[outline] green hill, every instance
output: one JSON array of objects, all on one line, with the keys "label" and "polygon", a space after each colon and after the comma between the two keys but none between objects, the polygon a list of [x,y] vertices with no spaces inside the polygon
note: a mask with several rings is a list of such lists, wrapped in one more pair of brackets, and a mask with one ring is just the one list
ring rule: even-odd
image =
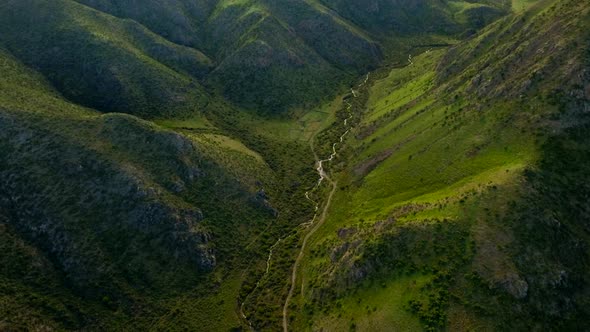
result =
[{"label": "green hill", "polygon": [[393,1],[373,0],[363,3],[347,0],[322,0],[321,2],[347,19],[377,35],[386,36],[392,31],[407,33],[422,33],[426,32],[437,33],[458,33],[470,28],[480,28],[501,16],[507,14],[510,8],[510,2],[501,0],[497,1],[453,1],[445,2],[429,1],[399,0]]},{"label": "green hill", "polygon": [[32,0],[28,1],[11,1],[5,4],[0,14],[3,34],[0,38],[5,47],[25,64],[39,71],[67,98],[77,103],[107,112],[124,112],[150,117],[195,113],[207,100],[207,95],[193,76],[201,76],[209,70],[212,61],[198,51],[173,44],[150,32],[146,28],[131,21],[122,21],[67,0],[52,1]]},{"label": "green hill", "polygon": [[[7,1],[0,13],[2,21],[2,41],[7,49],[27,65],[39,70],[65,97],[77,103],[106,112],[126,112],[146,117],[183,116],[198,113],[208,102],[210,93],[221,94],[236,105],[266,113],[275,113],[299,106],[310,107],[333,96],[358,75],[377,67],[382,60],[383,48],[393,43],[399,54],[412,47],[403,37],[412,34],[425,41],[457,36],[468,30],[481,27],[505,12],[505,5],[474,4],[466,2],[441,3],[428,1],[417,6],[404,4],[384,6],[379,17],[368,16],[361,19],[348,13],[363,14],[344,4],[332,4],[336,11],[317,1],[301,1],[279,2],[267,0],[235,1],[147,1],[141,4],[128,0],[86,1],[62,0]],[[479,21],[466,14],[476,7],[495,10],[494,14],[483,14]],[[418,22],[441,22],[429,27],[410,28]],[[382,31],[374,29],[375,24],[381,26]],[[394,27],[383,20],[395,22]],[[403,14],[396,8],[404,8]],[[396,27],[408,27],[407,31]]]},{"label": "green hill", "polygon": [[[2,269],[0,275],[3,328],[37,329],[44,327],[55,329],[79,329],[92,326],[97,329],[143,328],[151,326],[154,315],[163,315],[186,290],[205,299],[210,293],[211,271],[234,265],[235,253],[225,254],[245,245],[273,219],[273,214],[258,195],[255,183],[272,179],[272,170],[249,149],[219,146],[167,130],[135,117],[122,114],[102,114],[65,101],[42,77],[28,69],[8,54],[1,53],[0,137],[2,156],[0,164],[0,217],[2,221]],[[217,158],[211,153],[223,153],[224,159]],[[212,234],[227,239],[217,241]],[[237,176],[233,169],[240,164]]]},{"label": "green hill", "polygon": [[[104,330],[291,331],[322,330],[588,330],[588,144],[587,139],[590,92],[589,6],[580,0],[478,1],[219,0],[197,1],[181,0],[7,0],[0,7],[0,330]],[[332,160],[321,162],[326,175],[318,185],[318,161],[334,153]]]},{"label": "green hill", "polygon": [[579,1],[544,1],[517,15],[510,15],[492,24],[477,35],[449,49],[432,49],[414,58],[408,66],[377,72],[372,85],[361,92],[367,97],[366,110],[359,108],[359,124],[342,155],[346,166],[336,165],[332,177],[339,182],[325,225],[318,230],[308,244],[300,276],[302,281],[291,306],[293,330],[341,330],[351,328],[361,330],[412,329],[487,330],[582,330],[587,328],[588,268],[586,207],[588,150],[583,133],[587,130],[589,97],[588,50],[589,6]]}]

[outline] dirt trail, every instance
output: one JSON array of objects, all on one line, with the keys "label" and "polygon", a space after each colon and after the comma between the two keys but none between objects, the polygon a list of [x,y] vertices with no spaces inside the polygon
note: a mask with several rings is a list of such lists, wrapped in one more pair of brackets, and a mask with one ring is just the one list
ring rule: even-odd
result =
[{"label": "dirt trail", "polygon": [[312,227],[304,238],[302,245],[294,265],[291,277],[291,287],[284,305],[283,310],[283,330],[286,332],[288,331],[288,305],[293,295],[296,283],[297,274],[298,268],[303,257],[306,246],[309,239],[322,225],[325,221],[329,207],[331,203],[332,199],[337,187],[337,182],[334,182],[327,177],[324,178],[332,185],[332,189],[328,197],[325,205],[322,211],[320,218],[314,223]]},{"label": "dirt trail", "polygon": [[[325,222],[332,199],[337,187],[337,182],[331,180],[324,169],[324,163],[333,161],[337,155],[336,147],[344,141],[344,137],[349,133],[351,129],[348,122],[352,119],[353,115],[351,111],[353,105],[347,102],[347,110],[349,113],[349,117],[343,121],[346,131],[340,136],[339,141],[332,144],[332,153],[327,159],[319,160],[315,151],[313,141],[313,137],[310,143],[310,146],[315,156],[317,168],[316,169],[320,177],[315,187],[310,191],[306,192],[305,197],[314,203],[316,212],[312,220],[304,225],[306,227],[311,227],[304,238],[299,252],[293,267],[291,278],[291,286],[283,308],[282,317],[283,315],[283,331],[288,332],[288,306],[293,296],[296,285],[298,269],[304,254],[308,241],[322,225]],[[331,187],[331,189],[321,213],[319,219],[317,219],[317,212],[319,209],[319,203],[312,200],[309,195],[319,187],[325,179]],[[369,79],[369,73],[359,86],[359,88],[365,85]],[[358,98],[358,93],[353,89],[350,90],[354,98]]]}]

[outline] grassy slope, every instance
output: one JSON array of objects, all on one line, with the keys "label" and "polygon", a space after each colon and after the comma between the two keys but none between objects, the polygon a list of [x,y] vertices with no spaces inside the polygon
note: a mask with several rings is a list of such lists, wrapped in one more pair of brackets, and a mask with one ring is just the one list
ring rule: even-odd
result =
[{"label": "grassy slope", "polygon": [[208,78],[208,82],[230,100],[251,109],[255,109],[259,112],[276,113],[284,110],[286,106],[316,103],[324,96],[338,89],[345,75],[322,57],[302,40],[293,34],[289,27],[265,7],[250,3],[238,3],[226,7],[211,19],[211,28],[219,40],[219,48],[217,52],[222,59],[219,64]]},{"label": "grassy slope", "polygon": [[[367,319],[373,324],[387,324],[389,318],[348,309],[355,298],[377,287],[402,287],[409,277],[417,281],[434,273],[434,279],[408,298],[390,297],[369,306],[368,311],[413,314],[428,328],[447,326],[453,330],[538,326],[544,328],[584,326],[576,317],[584,317],[585,295],[573,296],[569,290],[579,286],[581,294],[587,294],[583,285],[587,252],[574,250],[574,241],[587,241],[586,231],[581,232],[580,217],[562,217],[567,229],[564,235],[579,264],[557,262],[566,258],[553,258],[528,238],[535,221],[521,215],[541,205],[526,194],[534,186],[541,191],[557,187],[522,177],[527,169],[539,169],[542,174],[557,150],[547,149],[546,141],[567,140],[583,146],[584,142],[559,129],[584,122],[577,111],[583,108],[585,77],[575,74],[588,65],[587,50],[580,47],[586,39],[588,6],[575,1],[541,2],[526,12],[497,22],[475,37],[449,50],[433,50],[413,59],[414,65],[392,70],[372,85],[362,122],[350,147],[347,170],[339,175],[339,194],[335,197],[328,223],[315,235],[305,267],[305,301],[299,303],[303,311],[294,324],[298,327],[337,329],[344,327],[370,329]],[[559,290],[551,291],[546,282],[561,270],[572,277]],[[542,241],[553,247],[563,240],[551,240],[551,230],[540,227]],[[559,301],[578,301],[573,306],[560,308]],[[554,166],[549,174],[558,174],[566,170]],[[549,210],[559,214],[563,207],[557,204]],[[551,319],[533,320],[538,315],[549,315]],[[532,262],[526,255],[537,255],[538,263]],[[521,226],[521,219],[527,220],[528,231]],[[542,293],[551,305],[542,305]],[[576,201],[578,194],[570,193],[570,199]],[[525,306],[507,315],[511,308]],[[588,158],[581,151],[576,158]]]},{"label": "grassy slope", "polygon": [[196,49],[200,49],[206,46],[204,42],[205,35],[204,25],[216,2],[211,0],[196,1],[184,0],[160,1],[143,1],[140,7],[134,1],[106,0],[74,0],[96,9],[110,14],[117,17],[128,18],[138,22],[145,26],[152,31],[177,44],[189,46]]}]

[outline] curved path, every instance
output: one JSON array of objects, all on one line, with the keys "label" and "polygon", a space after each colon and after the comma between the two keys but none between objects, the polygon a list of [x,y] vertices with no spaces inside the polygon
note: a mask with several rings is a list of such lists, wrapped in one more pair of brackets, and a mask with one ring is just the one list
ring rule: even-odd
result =
[{"label": "curved path", "polygon": [[291,286],[286,300],[283,309],[283,330],[286,332],[288,331],[288,306],[291,299],[293,295],[296,283],[297,274],[298,268],[303,257],[305,248],[310,237],[321,227],[324,222],[326,218],[328,209],[331,203],[332,199],[337,187],[337,182],[334,182],[327,177],[324,178],[328,181],[332,187],[332,189],[329,195],[321,215],[317,222],[313,226],[304,238],[302,245],[294,265],[291,277]]},{"label": "curved path", "polygon": [[[310,191],[306,192],[305,197],[313,202],[309,196],[309,194],[319,188],[322,182],[326,180],[332,188],[328,196],[320,216],[316,222],[317,212],[319,208],[319,203],[315,202],[316,206],[316,213],[311,221],[303,225],[306,227],[312,226],[304,238],[298,255],[294,264],[291,276],[291,286],[284,305],[282,314],[283,318],[283,331],[288,332],[288,306],[293,296],[296,285],[297,274],[299,266],[304,255],[307,243],[311,237],[322,225],[325,222],[332,199],[337,187],[337,182],[331,180],[327,174],[323,166],[327,162],[331,162],[337,155],[336,145],[343,142],[345,136],[349,133],[352,128],[347,128],[345,132],[340,136],[339,141],[332,144],[332,153],[329,158],[319,161],[313,145],[313,139],[309,142],[315,157],[317,166],[316,169],[320,177],[315,187]],[[353,115],[351,111],[353,105],[348,102],[347,110],[350,116],[343,121],[346,128],[348,126],[348,122],[352,119]],[[369,74],[367,74],[366,78],[358,87],[362,87],[368,82]],[[352,95],[357,98],[359,94],[353,89],[351,89]]]}]

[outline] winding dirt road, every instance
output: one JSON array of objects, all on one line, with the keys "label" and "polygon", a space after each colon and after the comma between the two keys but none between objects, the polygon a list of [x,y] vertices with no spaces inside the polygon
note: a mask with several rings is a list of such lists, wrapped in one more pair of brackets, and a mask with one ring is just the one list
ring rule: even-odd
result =
[{"label": "winding dirt road", "polygon": [[[338,142],[332,143],[332,153],[328,159],[319,160],[315,151],[312,138],[310,145],[316,159],[317,171],[320,177],[315,187],[310,191],[306,192],[305,197],[313,202],[308,195],[319,187],[325,179],[331,187],[331,189],[321,213],[319,219],[317,219],[317,212],[319,209],[319,202],[314,202],[316,206],[315,208],[316,212],[312,220],[304,225],[306,227],[311,227],[304,238],[298,255],[294,264],[291,276],[291,286],[283,308],[282,317],[283,315],[283,331],[288,332],[288,310],[289,304],[293,296],[296,285],[298,269],[304,254],[308,241],[323,224],[325,222],[332,199],[337,187],[337,182],[330,179],[323,167],[324,163],[333,161],[337,155],[336,146],[343,142],[345,136],[349,133],[352,128],[350,126],[340,137]],[[348,102],[347,110],[350,116],[343,121],[346,128],[348,126],[348,122],[352,119],[353,115],[351,111],[353,105]],[[370,78],[368,73],[366,78],[359,86],[359,88],[366,84]],[[359,94],[353,89],[351,89],[352,95],[357,98]]]},{"label": "winding dirt road", "polygon": [[313,225],[309,231],[304,238],[302,245],[294,265],[293,270],[291,277],[291,287],[284,305],[283,310],[283,330],[286,332],[288,331],[288,306],[291,299],[293,295],[296,283],[297,274],[298,268],[303,257],[306,246],[309,239],[322,225],[325,221],[330,204],[337,187],[337,182],[334,182],[327,177],[324,178],[332,185],[332,189],[329,195],[320,217]]}]

